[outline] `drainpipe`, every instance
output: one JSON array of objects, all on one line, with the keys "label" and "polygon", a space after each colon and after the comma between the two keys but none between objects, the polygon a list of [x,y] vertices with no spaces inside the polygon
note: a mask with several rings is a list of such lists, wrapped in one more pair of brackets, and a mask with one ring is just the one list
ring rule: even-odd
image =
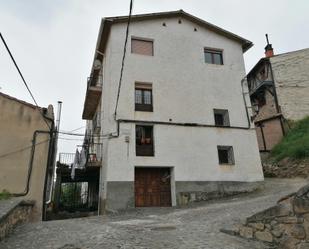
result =
[{"label": "drainpipe", "polygon": [[248,110],[249,106],[248,108],[245,95],[244,87],[245,79],[242,79],[241,84],[242,90],[242,94],[245,107],[247,119],[248,125],[248,129],[252,128],[251,127],[251,123]]},{"label": "drainpipe", "polygon": [[[31,152],[28,169],[26,186],[24,191],[20,193],[13,193],[12,195],[16,197],[24,196],[28,194],[29,193],[30,185],[30,181],[33,167],[33,163],[34,159],[36,145],[37,135],[40,134],[51,134],[51,132],[49,131],[40,130],[36,130],[33,135]],[[51,142],[51,139],[50,140]]]},{"label": "drainpipe", "polygon": [[[48,161],[46,166],[45,177],[43,194],[42,215],[42,220],[46,220],[46,205],[50,203],[52,198],[52,194],[53,190],[55,169],[57,150],[58,137],[60,124],[61,111],[62,107],[62,102],[58,101],[57,117],[56,124],[56,129],[54,129],[54,124],[52,125],[52,129],[50,134],[51,136],[50,145],[49,143]],[[52,166],[52,174],[50,186],[50,190],[49,194],[48,199],[46,197],[47,193],[48,176],[49,170]]]}]

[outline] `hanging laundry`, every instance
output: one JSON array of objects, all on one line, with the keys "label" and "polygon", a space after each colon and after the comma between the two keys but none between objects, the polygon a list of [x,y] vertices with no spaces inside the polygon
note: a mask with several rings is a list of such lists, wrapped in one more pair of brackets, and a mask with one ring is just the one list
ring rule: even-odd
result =
[{"label": "hanging laundry", "polygon": [[75,177],[75,169],[79,167],[80,159],[80,154],[77,148],[76,151],[73,164],[72,163],[71,174],[71,179],[73,180]]},{"label": "hanging laundry", "polygon": [[83,147],[80,153],[80,155],[79,168],[85,168],[85,167],[87,160],[86,151],[84,147]]}]

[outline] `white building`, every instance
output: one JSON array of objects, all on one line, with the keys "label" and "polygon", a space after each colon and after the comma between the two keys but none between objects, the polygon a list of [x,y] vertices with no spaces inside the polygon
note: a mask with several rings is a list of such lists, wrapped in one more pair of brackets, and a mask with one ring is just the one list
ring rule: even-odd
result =
[{"label": "white building", "polygon": [[88,82],[83,114],[83,118],[89,120],[87,134],[94,135],[90,142],[103,143],[100,189],[101,209],[113,210],[143,206],[166,206],[183,204],[189,201],[204,200],[254,189],[263,178],[255,130],[249,118],[251,111],[245,85],[243,94],[241,81],[245,74],[243,53],[252,46],[251,42],[180,10],[181,11],[148,14],[132,16],[129,31],[126,55],[116,117],[115,112],[124,44],[128,19],[127,16],[102,19],[91,75]]}]

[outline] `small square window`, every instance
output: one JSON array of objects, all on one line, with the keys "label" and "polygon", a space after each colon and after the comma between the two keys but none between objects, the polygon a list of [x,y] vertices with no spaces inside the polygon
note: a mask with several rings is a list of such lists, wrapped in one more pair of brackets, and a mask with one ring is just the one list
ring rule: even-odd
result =
[{"label": "small square window", "polygon": [[223,59],[222,50],[217,50],[209,49],[205,48],[204,50],[204,54],[205,62],[210,64],[223,65]]},{"label": "small square window", "polygon": [[153,56],[153,41],[148,39],[136,38],[131,38],[131,53],[139,54],[144,55]]},{"label": "small square window", "polygon": [[214,109],[214,113],[215,125],[218,126],[230,126],[229,115],[228,110],[224,109]]},{"label": "small square window", "polygon": [[217,146],[219,162],[219,164],[228,164],[233,165],[234,163],[234,158],[233,147],[231,146]]}]

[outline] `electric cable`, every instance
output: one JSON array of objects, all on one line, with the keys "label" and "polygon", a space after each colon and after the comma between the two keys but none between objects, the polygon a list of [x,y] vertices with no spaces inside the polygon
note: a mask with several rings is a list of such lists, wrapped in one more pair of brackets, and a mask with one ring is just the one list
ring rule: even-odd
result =
[{"label": "electric cable", "polygon": [[2,41],[14,64],[22,80],[35,104],[37,108],[37,109],[42,116],[44,121],[50,130],[51,128],[47,121],[46,120],[43,114],[40,110],[41,109],[38,105],[30,89],[23,76],[23,75],[20,70],[9,48],[1,33],[0,32],[0,37]]},{"label": "electric cable", "polygon": [[[33,145],[29,145],[29,146],[19,149],[15,151],[10,152],[0,155],[0,159],[1,158],[8,156],[12,154],[15,154],[26,150],[31,148],[32,146],[33,148]],[[44,140],[35,144],[34,146],[42,144],[47,142],[51,139],[46,139],[48,140]]]},{"label": "electric cable", "polygon": [[129,32],[129,28],[131,20],[132,11],[133,5],[133,0],[131,0],[130,3],[129,13],[128,17],[128,21],[126,31],[125,43],[124,44],[123,54],[121,66],[120,75],[118,86],[118,88],[116,102],[114,114],[114,118],[116,119],[118,106],[120,93],[121,86],[122,82],[124,66],[127,45]]}]

